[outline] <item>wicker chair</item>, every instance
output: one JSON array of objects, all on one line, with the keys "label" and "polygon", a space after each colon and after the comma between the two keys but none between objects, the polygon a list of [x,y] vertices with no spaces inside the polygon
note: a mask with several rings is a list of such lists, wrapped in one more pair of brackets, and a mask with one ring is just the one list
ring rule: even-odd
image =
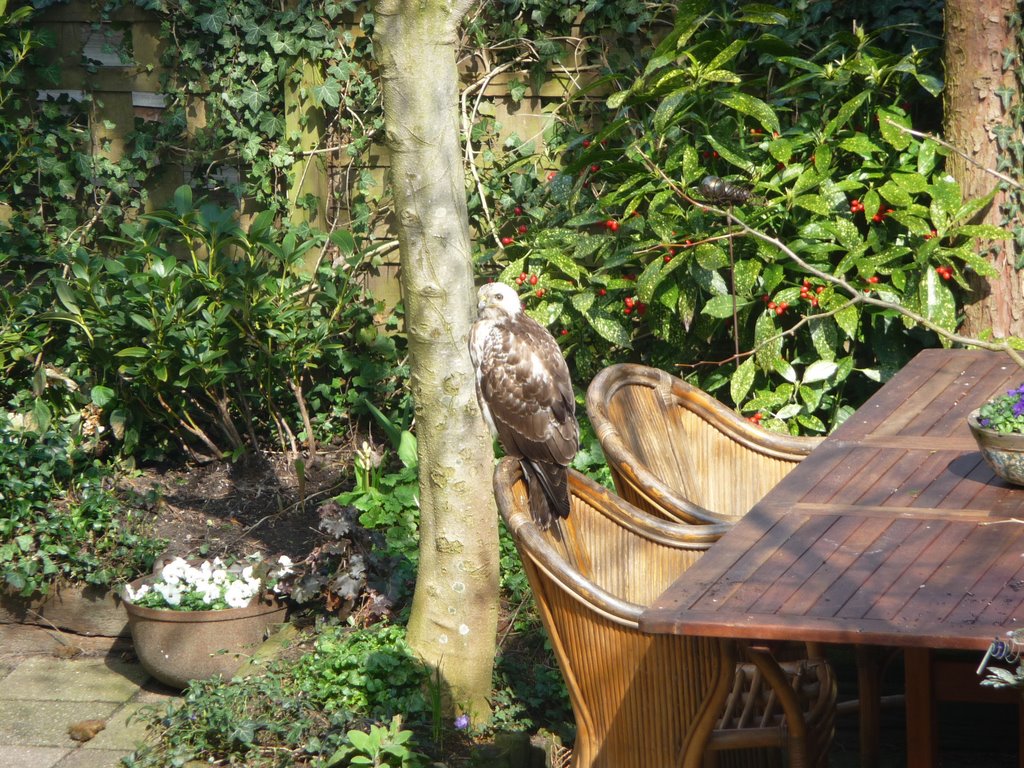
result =
[{"label": "wicker chair", "polygon": [[[587,389],[586,406],[619,494],[637,507],[659,518],[684,522],[721,524],[741,517],[822,441],[818,438],[803,438],[780,435],[756,427],[706,393],[661,370],[634,364],[619,364],[602,370]],[[901,704],[903,696],[882,696],[882,679],[888,665],[899,655],[898,649],[857,646],[858,698],[841,702],[839,712],[861,716],[860,749],[864,765],[877,765],[880,748],[880,707]]]},{"label": "wicker chair", "polygon": [[740,518],[820,442],[819,438],[792,437],[771,433],[752,424],[704,392],[663,371],[641,365],[620,364],[602,370],[587,389],[586,409],[603,449],[619,494],[636,506],[662,518],[691,523],[717,523]]},{"label": "wicker chair", "polygon": [[543,532],[530,518],[526,488],[518,462],[506,457],[495,470],[494,485],[498,507],[513,536],[570,695],[577,728],[572,765],[576,768],[695,768],[702,765],[775,765],[785,753],[791,766],[825,766],[832,735],[836,691],[830,667],[822,660],[777,663],[765,648],[744,648],[751,663],[737,664],[737,641],[641,633],[637,622],[644,607],[681,574],[718,538],[724,527],[712,525],[689,526],[653,519],[578,473],[570,473],[571,510],[568,519]]}]

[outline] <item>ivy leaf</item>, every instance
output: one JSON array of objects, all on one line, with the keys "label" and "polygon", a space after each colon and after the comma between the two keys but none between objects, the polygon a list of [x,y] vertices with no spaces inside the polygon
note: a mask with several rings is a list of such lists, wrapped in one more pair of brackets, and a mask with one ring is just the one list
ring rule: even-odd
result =
[{"label": "ivy leaf", "polygon": [[312,92],[314,100],[319,104],[328,106],[332,108],[337,108],[340,103],[341,88],[339,82],[333,79],[326,79],[324,82],[313,87]]},{"label": "ivy leaf", "polygon": [[225,6],[215,5],[212,12],[199,15],[197,19],[202,30],[216,35],[220,33],[228,21],[228,14]]}]

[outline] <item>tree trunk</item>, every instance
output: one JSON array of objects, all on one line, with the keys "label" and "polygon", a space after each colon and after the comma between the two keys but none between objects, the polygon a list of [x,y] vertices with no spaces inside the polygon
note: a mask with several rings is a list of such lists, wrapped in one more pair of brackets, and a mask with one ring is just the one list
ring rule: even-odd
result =
[{"label": "tree trunk", "polygon": [[467,339],[476,312],[463,161],[458,128],[456,50],[458,24],[473,0],[378,0],[375,51],[381,68],[386,134],[391,157],[390,176],[394,197],[400,246],[400,264],[419,452],[421,537],[419,570],[409,627],[409,643],[430,664],[439,669],[448,703],[480,720],[489,710],[497,620],[498,568],[497,517],[492,488],[493,453],[491,440],[479,412]]},{"label": "tree trunk", "polygon": [[[948,141],[980,167],[955,154],[949,157],[947,167],[961,186],[966,197],[979,197],[987,194],[998,184],[997,179],[981,168],[1000,169],[999,156],[1010,157],[1008,149],[1000,149],[997,135],[1006,131],[1004,142],[1021,142],[1021,131],[1013,128],[1010,110],[1019,97],[1012,67],[1003,72],[1004,53],[1018,47],[1008,17],[1018,9],[1015,0],[947,0],[944,11],[946,84],[944,95],[945,132]],[[1006,193],[999,191],[982,221],[1007,228],[1007,240],[992,244],[983,254],[997,270],[998,276],[987,279],[974,275],[971,279],[972,302],[966,306],[962,333],[978,338],[989,332],[995,337],[1024,336],[1024,273],[1015,269],[1014,247],[1000,207],[1007,199]],[[1012,102],[1004,108],[1000,94],[1011,94]],[[1013,176],[1017,169],[1008,171]]]}]

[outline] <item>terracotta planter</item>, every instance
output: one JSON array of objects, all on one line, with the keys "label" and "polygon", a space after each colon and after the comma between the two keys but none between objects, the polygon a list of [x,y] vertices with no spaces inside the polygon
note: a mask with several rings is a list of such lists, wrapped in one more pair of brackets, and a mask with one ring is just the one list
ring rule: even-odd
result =
[{"label": "terracotta planter", "polygon": [[[268,628],[284,621],[286,607],[271,595],[246,607],[204,611],[182,611],[151,609],[124,602],[136,654],[145,670],[158,680],[171,687],[185,688],[190,680],[221,676],[229,679],[264,641]],[[155,577],[146,576],[131,583],[135,590]]]},{"label": "terracotta planter", "polygon": [[968,417],[968,424],[984,458],[997,476],[1010,483],[1024,486],[1024,434],[1014,433],[1004,433],[982,427],[978,421],[978,411],[974,410]]}]

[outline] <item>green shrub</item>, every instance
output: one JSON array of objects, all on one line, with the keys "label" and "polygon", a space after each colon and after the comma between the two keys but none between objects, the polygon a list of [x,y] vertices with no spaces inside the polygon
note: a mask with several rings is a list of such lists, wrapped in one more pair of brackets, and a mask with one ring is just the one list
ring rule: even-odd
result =
[{"label": "green shrub", "polygon": [[[394,339],[374,326],[375,305],[353,276],[358,257],[352,256],[352,241],[346,232],[336,232],[331,241],[310,231],[278,231],[269,212],[260,213],[244,231],[231,210],[193,199],[188,187],[179,188],[172,208],[141,216],[138,222],[126,224],[111,253],[103,254],[79,248],[64,269],[52,268],[29,290],[15,296],[4,292],[12,309],[11,334],[0,338],[0,355],[12,388],[28,366],[50,359],[89,391],[124,452],[158,457],[177,443],[193,455],[221,457],[276,441],[282,449],[297,450],[299,440],[314,454],[317,440],[340,428],[338,410],[351,414],[370,390],[383,407],[397,388],[397,352]],[[349,256],[337,267],[324,262],[312,278],[299,273],[305,254],[315,248],[323,254],[329,245]]]},{"label": "green shrub", "polygon": [[[941,147],[911,132],[911,111],[926,113],[942,84],[921,67],[924,55],[881,50],[861,31],[834,31],[827,44],[809,53],[793,35],[786,11],[752,7],[726,11],[719,4],[693,3],[682,6],[675,25],[639,72],[609,76],[603,83],[612,93],[596,130],[570,119],[552,132],[559,148],[558,171],[547,171],[527,147],[508,153],[491,181],[503,213],[504,248],[483,255],[481,268],[520,286],[529,312],[559,336],[580,383],[588,381],[608,362],[630,359],[681,372],[692,382],[730,402],[771,429],[796,433],[827,432],[920,348],[942,341],[899,316],[896,306],[916,313],[941,330],[953,331],[958,319],[958,291],[966,289],[968,272],[987,274],[990,267],[973,252],[977,238],[1001,236],[994,228],[969,225],[988,199],[966,201],[943,169]],[[750,192],[734,205],[701,191],[701,181],[710,174]]]},{"label": "green shrub", "polygon": [[147,515],[120,497],[112,488],[114,471],[75,448],[67,431],[15,429],[5,415],[0,415],[0,520],[0,573],[7,588],[23,595],[45,594],[59,580],[107,586],[149,571],[165,543],[149,536]]}]

